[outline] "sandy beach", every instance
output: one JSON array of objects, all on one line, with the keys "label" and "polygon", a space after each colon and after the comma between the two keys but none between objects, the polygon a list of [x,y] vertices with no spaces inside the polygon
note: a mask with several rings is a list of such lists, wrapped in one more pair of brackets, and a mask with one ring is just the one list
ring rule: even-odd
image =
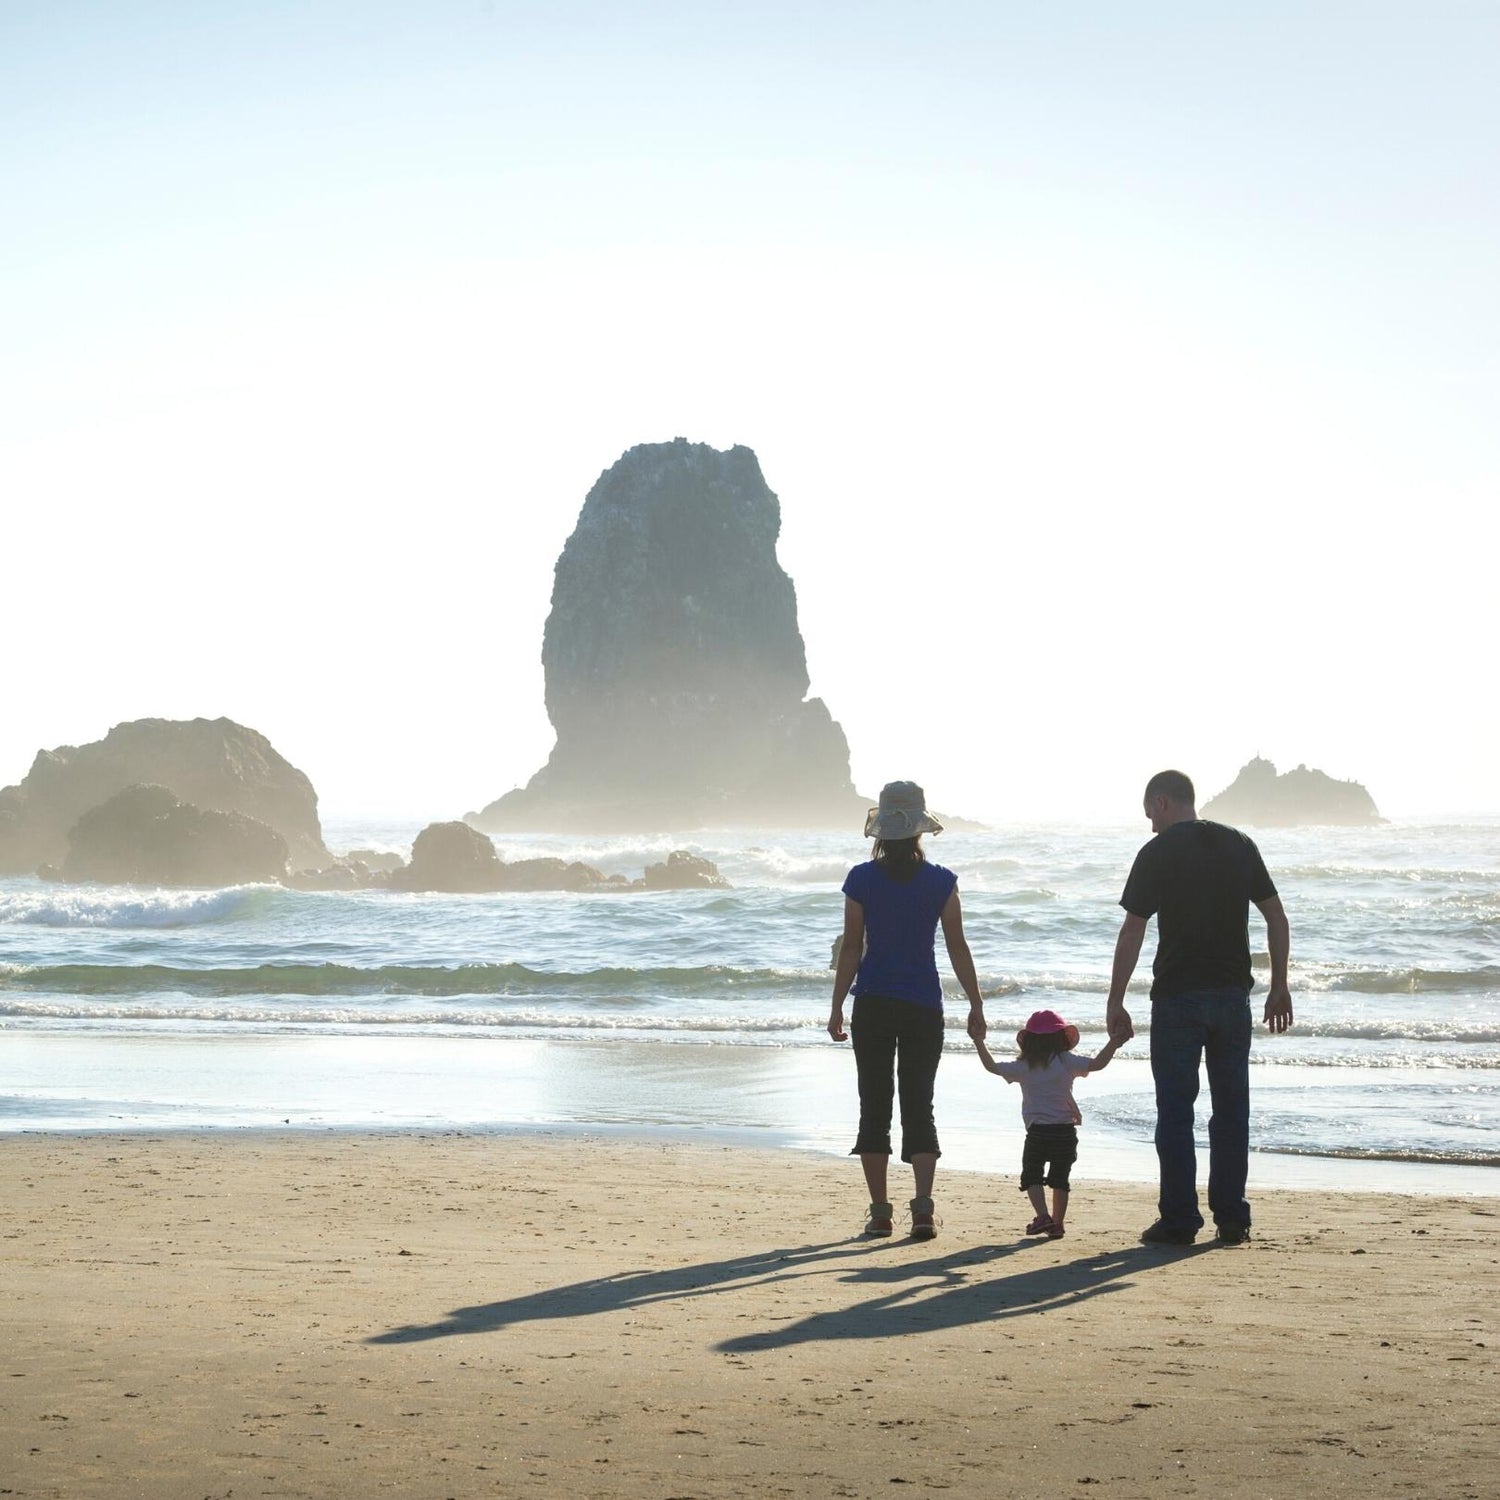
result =
[{"label": "sandy beach", "polygon": [[200,1135],[12,1135],[0,1155],[4,1280],[0,1364],[0,1494],[31,1497],[463,1496],[875,1496],[943,1490],[958,1495],[1494,1495],[1500,1427],[1496,1369],[1500,1200],[1282,1192],[1260,1194],[1249,1247],[1148,1250],[1134,1240],[1153,1212],[1150,1188],[1077,1179],[1066,1240],[1025,1242],[1023,1203],[1011,1180],[974,1174],[939,1176],[941,1233],[932,1244],[858,1239],[863,1200],[855,1163],[801,1152],[538,1135],[224,1132]]}]

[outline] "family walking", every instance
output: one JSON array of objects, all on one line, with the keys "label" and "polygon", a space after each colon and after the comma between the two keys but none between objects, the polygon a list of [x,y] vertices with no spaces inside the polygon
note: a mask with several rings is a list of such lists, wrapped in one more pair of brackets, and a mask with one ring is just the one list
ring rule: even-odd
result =
[{"label": "family walking", "polygon": [[[912,1167],[911,1236],[930,1240],[936,1233],[933,1188],[940,1150],[932,1106],[944,1032],[942,993],[934,956],[940,925],[954,974],[968,1001],[967,1031],[986,1070],[1020,1087],[1025,1134],[1020,1183],[1035,1213],[1025,1233],[1063,1238],[1080,1115],[1072,1093],[1076,1080],[1103,1069],[1135,1032],[1124,998],[1152,916],[1157,920],[1149,1047],[1157,1114],[1155,1141],[1160,1167],[1159,1217],[1140,1236],[1148,1244],[1191,1245],[1202,1228],[1193,1125],[1201,1064],[1210,1088],[1208,1203],[1220,1244],[1245,1243],[1252,1217],[1247,1199],[1251,964],[1247,912],[1253,903],[1265,919],[1271,973],[1263,1019],[1272,1033],[1283,1033],[1294,1019],[1287,978],[1290,928],[1276,890],[1253,841],[1235,829],[1197,818],[1193,784],[1181,771],[1163,771],[1147,782],[1142,805],[1154,836],[1137,854],[1119,901],[1125,913],[1116,943],[1105,1015],[1109,1041],[1093,1056],[1078,1055],[1079,1030],[1050,1009],[1035,1012],[1017,1036],[1017,1057],[997,1062],[986,1043],[988,1029],[974,963],[964,933],[956,874],[926,859],[921,836],[942,831],[915,782],[890,782],[866,820],[865,835],[875,839],[872,859],[851,869],[844,883],[844,927],[837,954],[828,1032],[835,1041],[853,1040],[860,1108],[856,1145],[871,1199],[866,1234],[891,1236],[895,1217],[887,1183],[893,1111],[899,1101],[901,1160]],[[852,993],[855,1002],[847,1026],[843,1006]]]}]

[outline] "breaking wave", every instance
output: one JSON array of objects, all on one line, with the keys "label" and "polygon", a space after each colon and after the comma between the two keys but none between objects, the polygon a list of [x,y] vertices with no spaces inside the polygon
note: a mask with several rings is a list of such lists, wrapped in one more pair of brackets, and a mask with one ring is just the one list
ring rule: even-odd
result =
[{"label": "breaking wave", "polygon": [[548,972],[517,963],[459,965],[454,967],[397,965],[367,968],[327,963],[314,965],[268,964],[245,968],[179,968],[157,965],[122,966],[74,965],[32,967],[0,965],[0,995],[18,991],[100,996],[162,994],[226,997],[251,994],[318,996],[517,996],[540,995],[622,1001],[649,998],[675,999],[738,990],[805,992],[810,982],[826,983],[824,970],[735,969],[722,966],[675,968],[608,968],[579,972]]},{"label": "breaking wave", "polygon": [[265,915],[274,903],[290,894],[278,885],[249,885],[217,890],[144,890],[140,888],[50,887],[0,892],[0,925],[10,924],[68,928],[178,928],[251,919]]},{"label": "breaking wave", "polygon": [[1500,1154],[1482,1150],[1462,1149],[1325,1147],[1321,1148],[1273,1144],[1253,1146],[1255,1150],[1267,1154],[1330,1158],[1354,1160],[1500,1167]]}]

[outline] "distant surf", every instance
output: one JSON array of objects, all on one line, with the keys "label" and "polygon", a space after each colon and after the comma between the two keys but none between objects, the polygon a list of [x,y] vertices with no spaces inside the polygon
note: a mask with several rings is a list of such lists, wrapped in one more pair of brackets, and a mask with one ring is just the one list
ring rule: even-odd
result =
[{"label": "distant surf", "polygon": [[[38,1072],[6,1084],[5,1129],[113,1117],[121,1100],[129,1119],[215,1122],[218,1092],[203,1086],[200,1066],[239,1047],[273,1069],[303,1059],[297,1090],[329,1120],[408,1118],[403,1090],[422,1098],[422,1119],[441,1123],[461,1056],[476,1076],[463,1119],[502,1123],[520,1110],[516,1089],[497,1097],[487,1081],[524,1049],[544,1047],[548,1082],[535,1119],[582,1119],[580,1070],[615,1065],[608,1097],[593,1096],[589,1117],[658,1119],[665,1099],[685,1118],[736,1127],[768,1072],[834,1092],[815,1107],[800,1083],[769,1112],[795,1137],[800,1110],[843,1119],[850,1109],[848,1055],[826,1037],[830,945],[842,922],[844,872],[869,851],[857,834],[701,831],[687,843],[722,869],[733,888],[648,894],[548,893],[464,895],[294,891],[272,886],[180,891],[0,880],[0,1030],[12,1070],[23,1043]],[[1258,1146],[1393,1162],[1490,1162],[1500,1151],[1500,822],[1262,831],[1256,836],[1291,914],[1295,1027],[1276,1038],[1257,1025],[1253,1052]],[[1081,1029],[1083,1051],[1099,1047],[1124,873],[1148,834],[1144,825],[1103,829],[1025,826],[945,832],[927,852],[956,871],[995,1049],[1004,1052],[1032,1009],[1055,1008]],[[1090,1130],[1151,1155],[1149,945],[1127,999],[1140,1034],[1088,1093]],[[504,837],[507,860],[548,854],[636,874],[682,838]],[[951,981],[941,1093],[988,1084],[964,1032],[966,1007]],[[289,1117],[285,1079],[231,1073],[224,1088],[245,1093],[236,1121]],[[327,830],[333,848],[404,847],[416,826],[353,824]],[[992,1133],[1012,1102],[985,1090],[981,1115],[944,1127]],[[1257,1016],[1267,974],[1261,924],[1251,916]],[[338,1060],[354,1050],[365,1073],[402,1080],[370,1089]],[[431,1057],[432,1076],[406,1072],[406,1057]],[[160,1068],[139,1060],[160,1048]]]}]

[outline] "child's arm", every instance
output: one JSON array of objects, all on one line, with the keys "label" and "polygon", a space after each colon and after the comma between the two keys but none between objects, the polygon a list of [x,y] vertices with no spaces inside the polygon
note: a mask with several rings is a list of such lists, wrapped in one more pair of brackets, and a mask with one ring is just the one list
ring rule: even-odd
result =
[{"label": "child's arm", "polygon": [[1093,1058],[1087,1073],[1102,1071],[1109,1063],[1122,1043],[1112,1036]]},{"label": "child's arm", "polygon": [[1000,1074],[1000,1068],[993,1057],[982,1038],[975,1036],[970,1036],[985,1068],[992,1073]]}]

